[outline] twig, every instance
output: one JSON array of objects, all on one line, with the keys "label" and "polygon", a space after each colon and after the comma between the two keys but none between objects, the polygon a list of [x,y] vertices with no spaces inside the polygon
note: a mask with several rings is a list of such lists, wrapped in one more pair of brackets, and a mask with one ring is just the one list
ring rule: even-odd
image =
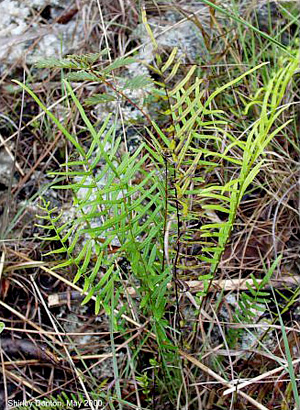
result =
[{"label": "twig", "polygon": [[55,343],[59,345],[60,345],[60,342],[52,335],[47,332],[44,331],[36,324],[22,314],[4,302],[0,300],[0,306],[2,306],[21,319],[25,322],[27,323],[37,330],[40,334],[44,334]]},{"label": "twig", "polygon": [[[62,281],[72,288],[77,290],[68,294],[68,292],[63,292],[49,295],[48,300],[48,306],[51,307],[58,306],[66,303],[70,300],[78,300],[82,299],[82,296],[88,293],[83,293],[81,288],[47,268],[41,266],[42,269],[45,270],[53,276]],[[229,291],[248,290],[247,284],[252,287],[254,284],[252,279],[227,279],[225,280],[214,280],[210,289],[211,292],[217,290]],[[268,289],[272,286],[276,288],[282,288],[300,285],[300,276],[297,275],[293,276],[284,276],[279,279],[274,279],[269,282],[271,283],[266,285],[266,289]],[[196,293],[203,290],[203,281],[185,281],[184,284],[188,293]],[[137,297],[137,293],[135,287],[127,287],[126,292],[132,297]],[[169,283],[166,288],[170,289],[173,287],[173,283]],[[256,283],[260,284],[262,280],[257,278]],[[134,322],[133,324],[138,325]],[[133,320],[129,318],[129,320]]]},{"label": "twig", "polygon": [[[223,280],[213,280],[209,291],[212,292],[216,290],[231,291],[235,291],[248,290],[247,284],[253,288],[254,284],[252,279],[227,279]],[[294,277],[285,275],[279,279],[274,279],[270,281],[270,284],[267,284],[265,288],[268,289],[272,286],[276,288],[284,288],[287,286],[300,286],[300,276],[296,275]],[[183,283],[188,291],[189,292],[194,294],[203,290],[204,288],[203,281],[184,281]],[[136,289],[132,287],[128,287],[127,291],[130,296],[135,297],[137,296]],[[170,289],[173,287],[173,283],[169,283],[166,288]],[[262,281],[262,279],[257,279],[256,283],[260,284]],[[185,290],[182,292],[185,293]]]},{"label": "twig", "polygon": [[[15,161],[15,157],[14,156],[11,152],[4,139],[0,133],[0,146],[3,145],[5,150],[9,156],[12,160],[13,161]],[[23,177],[25,175],[24,172],[18,162],[16,160],[15,165],[16,163],[16,168]]]},{"label": "twig", "polygon": [[[192,356],[188,354],[181,350],[179,350],[179,354],[184,358],[186,359],[198,367],[207,374],[209,375],[218,381],[225,386],[231,388],[231,384],[222,377],[216,373],[208,367]],[[245,393],[237,389],[237,393],[246,400],[260,410],[269,410],[263,405]],[[235,391],[235,388],[232,390]]]},{"label": "twig", "polygon": [[[260,381],[281,371],[288,372],[288,369],[283,366],[281,366],[274,369],[264,373],[249,380],[235,386],[231,387],[223,392],[223,396],[227,395],[235,391],[239,394],[240,390],[258,381]],[[292,365],[296,365],[296,364],[300,363],[300,359],[299,358],[292,361]]]},{"label": "twig", "polygon": [[[34,386],[34,385],[23,378],[10,371],[6,369],[5,370],[5,376],[6,376],[11,379],[20,383],[39,394],[43,394],[43,392],[39,389]],[[1,371],[2,373],[2,368]]]},{"label": "twig", "polygon": [[45,361],[57,362],[56,356],[52,353],[43,345],[38,345],[34,343],[28,339],[21,339],[1,338],[1,347],[5,352],[7,354],[15,354],[21,352],[26,356],[28,355],[36,358],[40,360]]}]

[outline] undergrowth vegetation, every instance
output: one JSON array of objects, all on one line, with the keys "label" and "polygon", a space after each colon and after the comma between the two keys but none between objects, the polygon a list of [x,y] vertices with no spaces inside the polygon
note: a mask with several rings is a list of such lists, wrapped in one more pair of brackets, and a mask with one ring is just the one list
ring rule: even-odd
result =
[{"label": "undergrowth vegetation", "polygon": [[[285,187],[288,179],[297,177],[295,171],[286,177],[284,166],[294,166],[299,158],[299,129],[297,123],[299,52],[295,33],[287,46],[282,39],[283,30],[269,33],[212,2],[202,1],[209,7],[211,22],[217,24],[217,13],[230,19],[237,35],[231,40],[224,27],[218,26],[220,40],[205,39],[212,57],[211,70],[199,62],[189,63],[176,46],[166,52],[160,48],[148,18],[147,9],[141,9],[141,17],[155,55],[151,63],[136,56],[111,58],[108,47],[101,52],[46,59],[38,63],[38,69],[60,70],[62,91],[72,119],[54,114],[28,84],[15,81],[35,102],[66,140],[70,151],[60,169],[47,173],[52,180],[51,189],[68,191],[72,195],[71,213],[64,207],[55,206],[45,194],[40,197],[37,227],[40,239],[48,250],[43,257],[52,264],[45,268],[51,274],[70,280],[69,284],[84,294],[83,305],[93,303],[95,314],[109,316],[110,345],[113,358],[113,385],[100,391],[93,377],[89,380],[77,369],[83,390],[80,394],[89,400],[103,399],[109,408],[201,408],[205,409],[250,408],[299,408],[300,404],[292,348],[285,333],[283,318],[295,303],[298,293],[296,288],[289,293],[277,289],[282,269],[291,258],[287,251],[287,240],[278,231],[277,220],[285,220],[286,227],[294,224],[296,198],[287,201],[286,192],[297,192],[297,182],[281,193],[280,185]],[[258,376],[255,367],[257,351],[277,366],[282,366],[289,379],[281,384],[284,404],[278,407],[279,397],[266,388],[264,397],[250,384],[246,394],[244,388],[237,389],[239,378],[247,377],[242,364],[235,365],[232,352],[241,350],[247,333],[252,340],[241,360],[253,367],[252,377]],[[124,106],[135,110],[138,114],[131,124],[139,135],[138,144],[131,148],[126,135],[126,121],[121,114]],[[282,330],[284,359],[264,341],[272,327]],[[130,353],[128,361],[121,369],[118,365],[114,334],[120,334]],[[209,376],[232,393],[223,397],[210,387],[206,393],[200,386]],[[103,120],[95,120],[91,112],[95,106],[111,107]],[[131,65],[144,68],[148,73],[127,78],[125,74]],[[264,326],[268,331],[257,334],[251,324],[259,325],[259,316],[265,316]],[[286,7],[285,16],[295,25],[294,11]],[[84,99],[80,90],[84,87],[97,90]],[[280,210],[284,199],[290,218]],[[226,295],[239,293],[232,304]],[[226,53],[220,52],[218,41],[223,41]],[[130,377],[136,394],[129,391]],[[260,215],[258,201],[265,201]],[[77,129],[71,122],[76,117],[79,125]],[[265,220],[271,221],[271,229],[263,224]],[[243,239],[246,231],[254,234]],[[242,262],[238,266],[232,254]],[[55,244],[48,249],[46,242]]]}]

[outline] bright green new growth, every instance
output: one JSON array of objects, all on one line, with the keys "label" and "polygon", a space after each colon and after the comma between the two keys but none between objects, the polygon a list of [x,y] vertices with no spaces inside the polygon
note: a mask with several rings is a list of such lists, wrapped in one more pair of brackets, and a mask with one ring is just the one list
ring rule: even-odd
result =
[{"label": "bright green new growth", "polygon": [[[235,222],[238,207],[248,188],[264,165],[264,152],[269,143],[290,121],[277,126],[276,121],[288,105],[283,105],[286,88],[298,66],[298,56],[287,58],[285,66],[275,72],[269,83],[264,85],[245,109],[245,114],[254,104],[260,113],[259,118],[238,137],[230,132],[231,120],[225,112],[218,108],[218,99],[226,89],[238,85],[246,76],[257,75],[264,63],[253,68],[207,95],[201,79],[196,76],[196,66],[192,66],[186,74],[171,87],[169,83],[180,77],[180,65],[176,59],[177,52],[175,48],[164,65],[159,57],[156,66],[151,67],[161,78],[152,91],[158,101],[168,102],[169,108],[163,113],[169,121],[169,127],[164,129],[140,109],[148,123],[148,134],[134,153],[126,152],[120,154],[121,138],[116,136],[116,126],[110,115],[98,129],[91,123],[83,107],[68,82],[64,81],[69,97],[79,112],[91,139],[90,147],[86,147],[50,112],[27,86],[19,83],[48,115],[73,146],[74,150],[73,158],[64,165],[65,171],[51,173],[67,178],[68,184],[53,186],[58,189],[67,189],[73,192],[73,205],[76,211],[74,220],[63,221],[63,215],[44,201],[41,207],[44,212],[42,228],[51,231],[51,236],[42,239],[60,241],[61,247],[48,254],[63,254],[66,258],[53,269],[61,269],[73,265],[76,269],[74,283],[83,279],[86,296],[83,303],[87,303],[92,297],[96,297],[96,313],[102,305],[107,313],[111,312],[111,300],[117,301],[126,291],[120,260],[123,256],[128,260],[134,281],[136,294],[140,299],[140,306],[151,319],[159,341],[169,341],[166,330],[167,324],[164,318],[169,292],[168,285],[172,280],[176,290],[181,276],[186,278],[190,270],[198,271],[198,278],[204,282],[204,290],[199,294],[200,298],[205,297],[214,278]],[[73,80],[97,81],[111,88],[111,94],[101,94],[96,102],[122,97],[126,99],[126,89],[149,86],[150,78],[140,77],[126,82],[119,88],[109,81],[114,70],[136,61],[131,58],[121,58],[97,71],[93,66],[99,55],[70,56],[62,60],[46,60],[40,66],[76,70],[66,77]],[[219,167],[225,168],[235,166],[234,178],[231,173],[225,173],[224,181],[219,184],[211,183],[204,178]],[[198,262],[192,266],[185,266],[180,246],[185,246],[186,251],[197,245],[199,250],[195,258]],[[240,306],[246,316],[248,308],[244,298]],[[199,219],[205,221],[200,227],[192,228]],[[247,301],[256,292],[250,290]]]}]

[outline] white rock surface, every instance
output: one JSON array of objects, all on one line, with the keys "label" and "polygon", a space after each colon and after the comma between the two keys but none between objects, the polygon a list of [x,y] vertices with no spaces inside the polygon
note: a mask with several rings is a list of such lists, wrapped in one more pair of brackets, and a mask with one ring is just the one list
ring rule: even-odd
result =
[{"label": "white rock surface", "polygon": [[[158,19],[150,18],[148,22],[152,30],[157,42],[158,48],[169,48],[178,47],[179,51],[179,54],[187,56],[188,59],[194,59],[206,53],[207,53],[201,32],[192,21],[184,21],[180,23],[179,22],[169,21],[160,22]],[[152,62],[155,56],[154,44],[149,39],[149,35],[144,25],[145,24],[139,24],[132,34],[132,38],[140,40],[144,45],[139,53],[139,57],[148,63]]]},{"label": "white rock surface", "polygon": [[37,12],[41,11],[47,4],[51,5],[54,14],[59,10],[67,9],[71,1],[45,0],[27,0],[23,1],[13,0],[3,0],[0,4],[0,61],[3,63],[13,63],[20,58],[24,58],[28,64],[32,64],[40,59],[53,56],[57,57],[78,48],[84,36],[83,23],[74,17],[71,21],[66,24],[41,24],[41,19],[36,18]]},{"label": "white rock surface", "polygon": [[10,177],[12,170],[13,162],[11,158],[7,153],[5,150],[1,150],[0,153],[0,183],[5,186],[7,187],[9,183]]}]

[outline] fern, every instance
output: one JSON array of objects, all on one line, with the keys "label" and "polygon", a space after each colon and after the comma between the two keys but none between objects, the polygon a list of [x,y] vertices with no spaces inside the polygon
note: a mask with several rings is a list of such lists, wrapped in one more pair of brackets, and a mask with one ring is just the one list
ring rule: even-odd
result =
[{"label": "fern", "polygon": [[[230,123],[222,110],[210,108],[216,105],[215,100],[226,89],[233,86],[265,65],[261,64],[249,70],[230,82],[217,89],[203,101],[204,92],[201,88],[202,79],[193,77],[197,66],[192,66],[184,78],[169,91],[165,85],[159,92],[160,96],[163,91],[170,102],[170,107],[164,114],[170,116],[172,125],[166,130],[161,129],[153,120],[153,125],[157,136],[148,128],[149,133],[156,146],[157,152],[163,152],[168,160],[169,174],[174,176],[173,186],[176,192],[176,200],[180,208],[179,217],[186,230],[176,239],[186,246],[201,245],[201,250],[196,258],[200,263],[189,268],[202,270],[204,265],[208,267],[209,273],[197,277],[204,282],[204,289],[198,296],[205,296],[216,273],[222,256],[231,234],[239,205],[247,189],[264,165],[264,151],[272,139],[284,129],[292,119],[287,121],[278,127],[274,127],[275,122],[287,107],[281,105],[286,88],[297,68],[299,57],[288,58],[286,66],[274,74],[269,83],[258,92],[262,100],[256,98],[253,103],[260,107],[260,118],[238,139],[228,131]],[[225,166],[235,165],[238,170],[236,177],[230,178],[222,184],[203,184],[203,179],[198,178],[200,185],[195,178],[195,173],[209,174],[214,168],[219,167],[221,163]],[[257,297],[263,297],[262,286],[255,289],[249,288],[249,294],[243,294],[241,307],[245,315],[249,306],[257,306]],[[172,79],[176,73],[174,67],[178,70],[179,66],[175,64],[176,49],[160,70],[155,67],[157,73],[168,82],[169,78],[165,76],[166,69],[173,65]],[[189,227],[195,219],[201,219],[205,221],[198,229],[201,233],[198,241],[193,240],[197,232]],[[188,268],[185,264],[179,262],[177,266],[183,275]],[[225,149],[221,153],[220,146],[226,141]],[[162,165],[164,159],[156,157]],[[194,211],[198,204],[199,211]],[[222,213],[222,220],[217,216]],[[189,253],[187,248],[184,257]],[[252,275],[254,283],[256,278]]]},{"label": "fern", "polygon": [[[63,185],[53,185],[54,189],[65,189],[73,191],[75,208],[77,212],[75,219],[63,223],[62,213],[57,215],[57,209],[51,209],[50,204],[44,201],[41,207],[45,214],[40,216],[47,223],[39,226],[51,233],[45,240],[59,241],[61,246],[46,255],[63,254],[65,259],[53,269],[60,269],[73,266],[76,270],[73,282],[83,281],[83,290],[88,294],[82,303],[87,303],[92,297],[96,297],[96,313],[102,305],[108,314],[112,313],[110,305],[113,291],[116,296],[125,292],[121,279],[122,275],[119,260],[124,257],[129,261],[133,275],[138,281],[137,294],[146,312],[155,312],[154,321],[160,321],[165,311],[167,284],[170,280],[170,267],[163,268],[163,238],[165,193],[164,188],[156,170],[147,171],[145,166],[149,158],[143,142],[133,154],[126,153],[121,157],[116,156],[121,142],[120,138],[115,138],[115,126],[110,124],[110,115],[106,118],[99,131],[94,128],[68,82],[65,81],[66,90],[79,112],[91,137],[90,147],[83,147],[76,136],[71,135],[68,131],[27,86],[23,86],[39,105],[50,117],[73,146],[79,157],[62,165],[66,170],[50,173],[56,177],[65,177],[68,183]],[[101,160],[105,164],[99,172],[98,165]],[[112,67],[119,67],[121,63],[119,62]],[[133,185],[132,180],[141,181]]]},{"label": "fern", "polygon": [[242,292],[238,303],[239,307],[239,311],[237,313],[237,320],[243,323],[253,320],[253,318],[257,317],[257,314],[265,311],[265,305],[270,301],[269,296],[269,292],[263,291],[264,287],[268,284],[274,272],[282,257],[281,254],[273,263],[271,267],[267,270],[263,280],[258,283],[254,275],[252,274],[250,275],[252,282],[250,285],[247,281],[246,283],[247,289],[248,287],[248,292]]},{"label": "fern", "polygon": [[46,58],[39,61],[36,65],[39,68],[58,68],[67,69],[65,68],[72,69],[85,69],[95,64],[100,58],[108,53],[108,49],[104,49],[101,53],[90,53],[83,55],[69,55],[62,59],[57,59],[53,57]]},{"label": "fern", "polygon": [[147,77],[144,75],[138,75],[131,79],[127,79],[123,87],[124,90],[128,89],[133,90],[140,90],[147,87],[151,85],[152,83],[151,79]]},{"label": "fern", "polygon": [[[204,291],[199,296],[205,296],[216,273],[235,221],[238,207],[248,187],[258,174],[264,163],[264,150],[272,139],[288,122],[274,129],[274,123],[286,107],[280,107],[286,87],[298,66],[297,57],[289,59],[289,63],[275,74],[271,80],[255,97],[255,103],[261,111],[259,119],[239,138],[230,133],[230,121],[222,110],[217,108],[216,98],[225,90],[235,85],[265,65],[259,64],[205,97],[201,79],[195,76],[196,66],[192,66],[183,78],[173,86],[169,85],[179,73],[180,64],[176,61],[177,52],[175,48],[166,62],[158,55],[156,66],[149,67],[162,77],[153,93],[158,100],[168,100],[169,108],[163,113],[170,121],[169,128],[163,129],[153,120],[147,117],[150,123],[147,129],[150,140],[146,138],[134,154],[126,153],[119,157],[120,138],[114,138],[115,128],[108,117],[98,132],[92,124],[68,82],[64,83],[69,96],[79,112],[91,139],[91,145],[86,148],[68,131],[27,86],[20,84],[49,116],[74,147],[79,157],[65,164],[66,170],[51,174],[68,179],[68,184],[53,186],[58,189],[71,189],[74,195],[74,205],[78,213],[75,219],[59,225],[60,216],[55,216],[49,205],[44,203],[45,219],[50,224],[43,227],[56,233],[47,240],[59,240],[62,246],[51,253],[65,254],[66,259],[55,268],[61,268],[73,265],[76,269],[74,281],[84,280],[84,290],[87,294],[84,304],[96,295],[96,312],[103,305],[108,313],[112,292],[122,293],[121,274],[118,262],[121,257],[128,259],[134,276],[138,281],[137,293],[141,300],[141,306],[154,316],[156,329],[164,329],[163,318],[166,305],[167,286],[173,275],[174,285],[178,287],[178,274],[185,275],[190,269],[204,271],[198,278],[204,282]],[[56,66],[76,70],[71,78],[101,82],[110,87],[108,79],[113,71],[135,61],[131,58],[121,58],[95,71],[92,64],[98,59],[94,56],[69,56]],[[238,171],[233,178],[230,174],[219,184],[205,182],[205,176],[222,165],[234,165]],[[164,239],[168,219],[176,221],[177,237],[168,238],[177,242],[177,249],[167,246],[172,259],[166,264]],[[121,87],[111,86],[112,94],[117,98],[124,95],[122,89],[140,87],[148,84],[148,78],[137,77]],[[195,258],[196,264],[186,266],[184,259],[193,245],[199,246],[201,250]],[[253,292],[249,289],[252,299],[262,295],[261,287]],[[146,170],[146,163],[151,158],[153,162],[152,170]],[[52,60],[42,64],[52,67],[57,63]],[[105,164],[101,171],[96,170],[100,160]],[[195,220],[203,221],[200,227],[195,228]],[[167,339],[165,330],[160,330],[163,339]],[[226,145],[222,152],[219,147],[226,141]],[[245,310],[247,297],[243,296]],[[184,226],[184,232],[180,231],[179,225]],[[186,254],[181,253],[184,245]],[[199,240],[194,238],[200,232]],[[133,180],[141,182],[132,184]]]},{"label": "fern", "polygon": [[85,100],[85,105],[89,106],[91,105],[95,105],[103,103],[107,103],[109,102],[116,101],[116,97],[113,95],[102,93],[104,94],[95,94]]}]

